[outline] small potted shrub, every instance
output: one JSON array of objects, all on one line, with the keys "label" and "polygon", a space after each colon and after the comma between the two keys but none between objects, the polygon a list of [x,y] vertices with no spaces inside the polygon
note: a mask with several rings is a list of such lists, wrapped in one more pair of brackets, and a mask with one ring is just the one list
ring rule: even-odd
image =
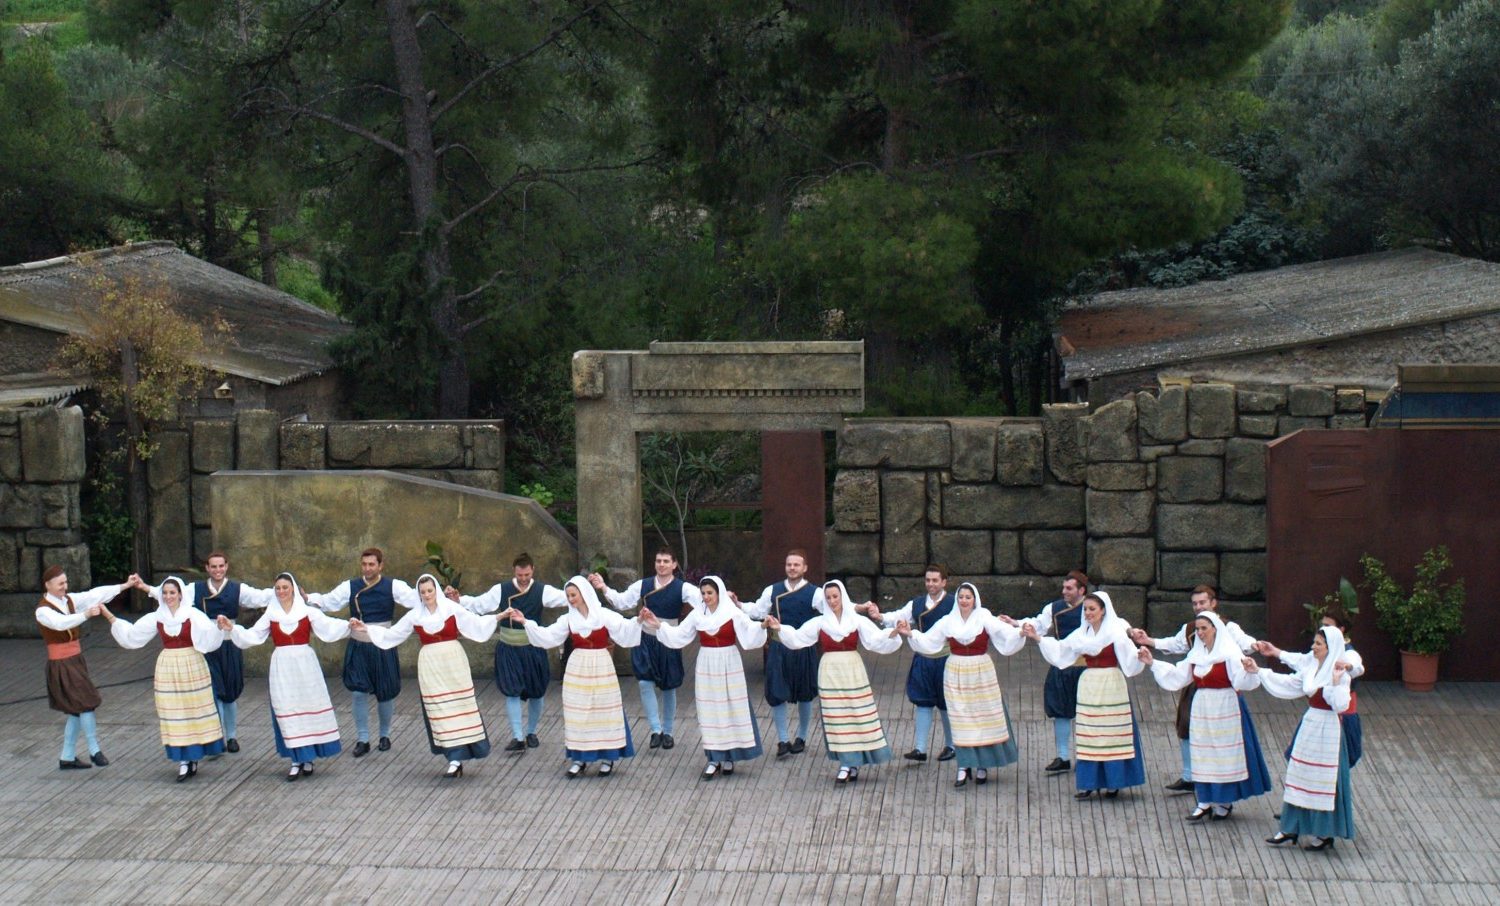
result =
[{"label": "small potted shrub", "polygon": [[1377,627],[1389,634],[1401,653],[1403,684],[1411,691],[1425,692],[1433,690],[1437,677],[1439,656],[1448,646],[1453,636],[1461,631],[1465,591],[1462,579],[1442,583],[1439,578],[1453,565],[1446,545],[1425,551],[1416,568],[1416,577],[1409,592],[1392,578],[1380,560],[1365,553],[1359,560],[1365,576],[1364,587],[1369,588],[1377,616]]}]

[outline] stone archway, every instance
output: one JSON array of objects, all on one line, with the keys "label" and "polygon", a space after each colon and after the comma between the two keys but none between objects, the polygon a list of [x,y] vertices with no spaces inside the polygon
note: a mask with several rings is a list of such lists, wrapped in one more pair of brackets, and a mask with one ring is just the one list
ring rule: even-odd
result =
[{"label": "stone archway", "polygon": [[[577,459],[579,549],[584,561],[600,553],[609,560],[613,582],[637,579],[642,547],[642,484],[638,435],[650,432],[725,431],[763,432],[763,462],[790,485],[809,487],[813,464],[806,460],[816,452],[816,502],[804,498],[796,508],[778,506],[788,488],[767,480],[763,535],[780,539],[777,545],[816,547],[820,569],[824,521],[821,438],[804,433],[838,430],[843,418],[864,409],[864,341],[776,342],[653,342],[647,351],[577,351],[573,358]],[[776,462],[799,462],[801,467],[777,468]],[[815,517],[815,534],[803,524]]]}]

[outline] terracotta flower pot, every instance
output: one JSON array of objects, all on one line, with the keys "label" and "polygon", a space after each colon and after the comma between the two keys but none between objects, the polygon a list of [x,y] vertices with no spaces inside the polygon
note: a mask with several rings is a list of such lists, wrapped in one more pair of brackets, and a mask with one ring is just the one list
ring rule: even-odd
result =
[{"label": "terracotta flower pot", "polygon": [[1413,692],[1429,692],[1433,690],[1437,681],[1439,656],[1434,654],[1421,654],[1401,650],[1402,670],[1402,681],[1406,689]]}]

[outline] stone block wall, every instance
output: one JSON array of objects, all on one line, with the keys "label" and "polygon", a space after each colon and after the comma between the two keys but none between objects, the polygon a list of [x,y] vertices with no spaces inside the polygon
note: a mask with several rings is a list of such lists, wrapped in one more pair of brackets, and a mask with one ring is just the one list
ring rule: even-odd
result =
[{"label": "stone block wall", "polygon": [[1254,632],[1264,625],[1266,523],[1265,442],[1303,428],[1365,428],[1364,390],[1313,385],[1266,387],[1197,383],[1145,392],[1089,410],[1086,404],[1050,404],[1041,418],[849,419],[839,433],[832,525],[827,535],[827,573],[847,580],[852,595],[893,607],[920,592],[924,564],[943,562],[956,580],[973,580],[989,608],[1013,614],[1030,614],[1055,596],[1067,571],[1083,567],[1096,584],[1109,590],[1120,616],[1157,634],[1175,630],[1187,614],[1190,591],[1197,584],[1211,584],[1220,590],[1221,609]]},{"label": "stone block wall", "polygon": [[91,576],[89,553],[81,531],[80,488],[85,475],[84,413],[77,406],[59,409],[0,410],[0,548],[0,634],[35,635],[33,612],[40,594],[40,575],[46,564],[55,563],[64,566],[75,589],[89,587]]}]

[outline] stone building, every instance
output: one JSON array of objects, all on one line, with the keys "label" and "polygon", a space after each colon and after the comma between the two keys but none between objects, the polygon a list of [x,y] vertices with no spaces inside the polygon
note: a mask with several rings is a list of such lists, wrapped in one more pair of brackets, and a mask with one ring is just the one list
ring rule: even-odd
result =
[{"label": "stone building", "polygon": [[1400,250],[1286,267],[1173,289],[1138,289],[1104,293],[1063,313],[1055,341],[1065,396],[1094,406],[1163,384],[1213,381],[1244,385],[1322,384],[1363,388],[1374,401],[1395,383],[1397,364],[1500,361],[1500,265],[1414,247]]},{"label": "stone building", "polygon": [[0,406],[42,405],[62,401],[88,388],[87,377],[55,373],[46,366],[65,337],[87,331],[91,294],[89,282],[94,274],[167,287],[180,311],[191,320],[204,324],[220,317],[231,327],[227,342],[202,363],[216,373],[184,408],[184,417],[225,417],[241,410],[271,410],[284,419],[302,417],[321,421],[339,416],[339,380],[326,346],[352,329],[335,316],[293,296],[191,256],[169,242],[145,242],[105,250],[0,268]]}]

